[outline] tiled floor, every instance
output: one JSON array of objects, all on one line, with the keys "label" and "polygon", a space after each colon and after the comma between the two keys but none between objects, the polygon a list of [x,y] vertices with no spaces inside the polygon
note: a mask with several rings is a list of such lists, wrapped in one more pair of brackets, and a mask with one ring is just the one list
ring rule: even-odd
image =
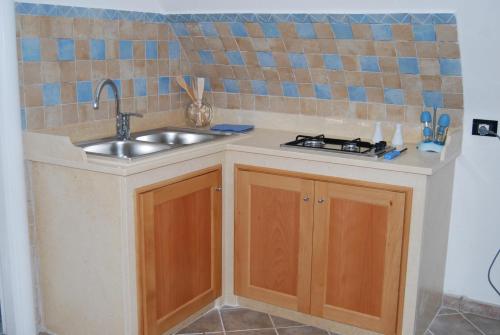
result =
[{"label": "tiled floor", "polygon": [[[182,334],[245,335],[337,335],[337,334],[313,327],[308,326],[289,320],[243,308],[236,308],[224,307],[219,310],[213,309],[176,334]],[[500,335],[500,320],[490,319],[471,314],[462,314],[455,310],[446,308],[442,308],[427,331],[425,335]]]}]

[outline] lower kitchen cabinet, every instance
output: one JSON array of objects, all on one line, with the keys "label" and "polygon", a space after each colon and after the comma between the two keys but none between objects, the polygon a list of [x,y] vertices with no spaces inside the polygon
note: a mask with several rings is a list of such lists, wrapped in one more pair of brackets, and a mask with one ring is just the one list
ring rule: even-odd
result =
[{"label": "lower kitchen cabinet", "polygon": [[142,335],[154,335],[161,334],[220,296],[221,289],[221,171],[219,167],[180,177],[137,190],[137,224],[139,308]]},{"label": "lower kitchen cabinet", "polygon": [[411,189],[384,185],[298,174],[281,171],[239,166],[236,171],[235,236],[235,293],[241,296],[328,319],[387,334],[396,334],[401,290],[401,275],[407,207],[407,198],[411,193]]},{"label": "lower kitchen cabinet", "polygon": [[240,295],[301,312],[308,312],[310,308],[310,280],[312,245],[314,181],[250,171],[240,171],[237,176],[236,196],[235,255],[235,294]]},{"label": "lower kitchen cabinet", "polygon": [[311,314],[324,318],[354,325],[386,334],[392,334],[396,332],[404,221],[405,213],[405,193],[376,188],[329,182],[315,182],[315,221],[314,225],[311,298]]}]

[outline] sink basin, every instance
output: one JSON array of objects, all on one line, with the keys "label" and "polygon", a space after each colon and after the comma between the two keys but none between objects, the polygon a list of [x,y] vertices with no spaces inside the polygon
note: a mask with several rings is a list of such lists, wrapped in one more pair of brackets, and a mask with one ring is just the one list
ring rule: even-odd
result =
[{"label": "sink basin", "polygon": [[82,148],[86,153],[115,158],[126,159],[131,159],[179,148],[194,144],[212,141],[232,135],[231,133],[217,132],[206,130],[178,128],[169,127],[132,134],[133,139],[124,141],[113,138],[109,138],[97,140],[90,142],[77,143],[76,145]]},{"label": "sink basin", "polygon": [[189,132],[181,131],[169,131],[164,131],[135,137],[136,140],[148,142],[159,143],[176,146],[181,145],[187,145],[205,142],[211,141],[225,135],[216,134],[200,133]]},{"label": "sink basin", "polygon": [[164,151],[171,149],[171,147],[167,145],[155,143],[142,142],[131,140],[126,141],[114,140],[107,140],[100,142],[80,145],[85,152],[98,155],[126,159],[131,159]]}]

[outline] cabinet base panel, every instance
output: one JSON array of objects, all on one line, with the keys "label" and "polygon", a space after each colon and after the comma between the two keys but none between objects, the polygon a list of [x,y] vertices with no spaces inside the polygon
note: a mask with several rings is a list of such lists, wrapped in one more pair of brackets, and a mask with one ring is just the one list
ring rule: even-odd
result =
[{"label": "cabinet base panel", "polygon": [[289,310],[279,307],[242,297],[236,297],[237,305],[251,309],[271,314],[280,317],[289,319],[308,325],[313,326],[344,335],[379,335],[379,333],[359,328],[345,324],[316,317],[306,314]]},{"label": "cabinet base panel", "polygon": [[222,306],[222,300],[223,299],[219,298],[218,299],[208,304],[175,326],[161,334],[164,335],[169,335],[174,334],[187,326],[212,309],[218,307]]}]

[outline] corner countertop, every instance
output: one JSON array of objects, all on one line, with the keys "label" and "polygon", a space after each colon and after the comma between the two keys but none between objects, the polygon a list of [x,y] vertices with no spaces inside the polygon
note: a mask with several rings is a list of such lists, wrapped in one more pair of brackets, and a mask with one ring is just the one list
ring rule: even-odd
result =
[{"label": "corner countertop", "polygon": [[80,148],[73,145],[68,136],[30,132],[25,132],[25,158],[28,160],[117,175],[126,176],[185,161],[217,153],[231,154],[231,152],[248,153],[302,160],[329,163],[425,175],[431,175],[444,166],[457,158],[460,153],[461,137],[461,130],[451,134],[444,154],[429,153],[417,151],[415,144],[408,144],[408,150],[393,161],[387,161],[381,158],[365,157],[350,155],[339,153],[309,151],[297,149],[281,148],[280,144],[293,140],[296,136],[296,132],[258,128],[249,133],[239,134],[211,142],[191,146],[132,160],[124,160],[104,157],[87,154]]}]

